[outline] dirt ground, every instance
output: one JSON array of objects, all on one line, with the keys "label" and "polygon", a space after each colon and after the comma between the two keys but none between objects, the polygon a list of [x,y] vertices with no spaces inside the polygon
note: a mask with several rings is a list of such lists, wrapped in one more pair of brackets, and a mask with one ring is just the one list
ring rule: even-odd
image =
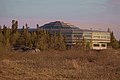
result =
[{"label": "dirt ground", "polygon": [[30,52],[25,52],[21,53],[17,52],[7,52],[9,51],[4,52],[0,52],[0,80],[120,80],[120,50],[116,50],[108,49],[110,50],[98,51],[85,51],[77,50],[59,51],[47,51],[34,53]]}]

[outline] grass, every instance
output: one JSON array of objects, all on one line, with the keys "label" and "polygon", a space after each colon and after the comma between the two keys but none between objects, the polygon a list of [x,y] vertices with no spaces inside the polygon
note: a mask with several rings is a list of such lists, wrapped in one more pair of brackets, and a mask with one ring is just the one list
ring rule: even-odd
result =
[{"label": "grass", "polygon": [[78,50],[72,49],[74,50],[62,51],[53,51],[55,50],[41,52],[35,53],[28,53],[26,52],[22,53],[16,52],[12,52],[8,53],[8,51],[3,51],[3,49],[0,53],[1,58],[0,59],[0,80],[120,80],[120,50],[111,50],[113,49],[101,51],[100,52],[94,51],[84,51]]}]

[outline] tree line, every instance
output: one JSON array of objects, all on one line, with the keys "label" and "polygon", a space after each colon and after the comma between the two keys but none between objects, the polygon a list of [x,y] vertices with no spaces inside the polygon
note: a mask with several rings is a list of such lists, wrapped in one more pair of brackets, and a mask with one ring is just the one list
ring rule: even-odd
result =
[{"label": "tree line", "polygon": [[[12,23],[11,28],[7,27],[6,25],[0,26],[0,47],[3,47],[7,49],[15,48],[17,45],[19,49],[20,48],[27,47],[31,49],[33,48],[37,48],[41,50],[48,50],[52,49],[57,50],[66,50],[67,48],[65,41],[65,39],[61,34],[60,32],[58,33],[53,34],[55,35],[50,35],[48,31],[39,29],[39,25],[37,23],[37,30],[32,32],[33,31],[29,31],[29,28],[27,24],[26,24],[21,28],[23,29],[18,29],[18,21],[14,20],[12,20]],[[111,36],[111,41],[108,45],[115,49],[120,48],[120,39],[119,41],[115,38],[114,33],[109,30],[111,29],[108,29],[108,33],[109,31]],[[82,43],[82,46],[79,46],[84,48],[85,47],[90,48],[92,42],[91,42],[88,44],[86,44],[86,41],[83,37],[83,39],[80,43]],[[79,43],[78,41],[78,44],[75,45],[79,45]]]},{"label": "tree line", "polygon": [[110,37],[111,35],[110,41],[111,41],[108,45],[115,49],[116,49],[120,48],[120,40],[118,41],[115,37],[113,31],[111,32],[108,28],[108,32],[110,32]]},{"label": "tree line", "polygon": [[64,39],[62,35],[60,34],[62,33],[55,33],[54,35],[50,35],[49,32],[48,32],[44,30],[42,30],[38,28],[39,26],[37,23],[37,30],[32,32],[29,31],[29,28],[27,24],[26,24],[22,27],[23,28],[19,30],[18,27],[18,21],[12,20],[12,25],[11,27],[13,28],[6,27],[8,26],[3,25],[3,29],[1,25],[0,27],[0,47],[4,47],[8,49],[10,49],[14,47],[22,48],[25,47],[29,47],[30,49],[35,48],[37,48],[41,50],[48,50],[52,49],[59,50],[65,50],[66,48],[65,40]]}]

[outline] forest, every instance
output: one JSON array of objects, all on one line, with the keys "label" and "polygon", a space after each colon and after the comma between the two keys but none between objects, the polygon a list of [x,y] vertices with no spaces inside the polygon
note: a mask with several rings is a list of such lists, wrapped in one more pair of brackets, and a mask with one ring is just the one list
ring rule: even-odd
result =
[{"label": "forest", "polygon": [[63,36],[59,33],[58,34],[50,35],[47,31],[38,29],[38,26],[39,26],[38,23],[36,27],[37,29],[35,32],[30,32],[28,29],[30,28],[26,25],[28,24],[25,24],[22,29],[18,29],[19,25],[18,27],[18,21],[12,20],[12,24],[11,28],[7,27],[8,26],[3,25],[3,29],[1,25],[0,27],[0,45],[1,47],[5,47],[6,49],[19,48],[27,48],[31,49],[33,48],[37,48],[41,50],[48,50],[52,49],[59,50],[65,50],[66,48],[66,47]]}]

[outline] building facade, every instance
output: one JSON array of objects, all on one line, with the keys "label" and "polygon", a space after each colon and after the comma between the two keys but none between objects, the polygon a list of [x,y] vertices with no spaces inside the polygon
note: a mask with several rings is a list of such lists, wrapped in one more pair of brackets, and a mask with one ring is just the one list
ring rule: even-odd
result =
[{"label": "building facade", "polygon": [[106,31],[90,30],[82,30],[83,35],[81,36],[85,38],[87,43],[93,43],[91,45],[91,49],[97,49],[95,50],[100,49],[107,49],[107,44],[110,43],[110,33]]},{"label": "building facade", "polygon": [[52,35],[59,32],[65,37],[65,41],[67,46],[73,46],[80,42],[84,39],[85,39],[85,43],[88,44],[92,45],[89,47],[92,49],[97,49],[95,50],[102,49],[107,49],[107,44],[110,43],[110,33],[105,31],[89,30],[84,30],[77,27],[73,25],[59,21],[55,21],[57,22],[52,22],[44,25],[39,28],[42,29],[46,30]]}]

